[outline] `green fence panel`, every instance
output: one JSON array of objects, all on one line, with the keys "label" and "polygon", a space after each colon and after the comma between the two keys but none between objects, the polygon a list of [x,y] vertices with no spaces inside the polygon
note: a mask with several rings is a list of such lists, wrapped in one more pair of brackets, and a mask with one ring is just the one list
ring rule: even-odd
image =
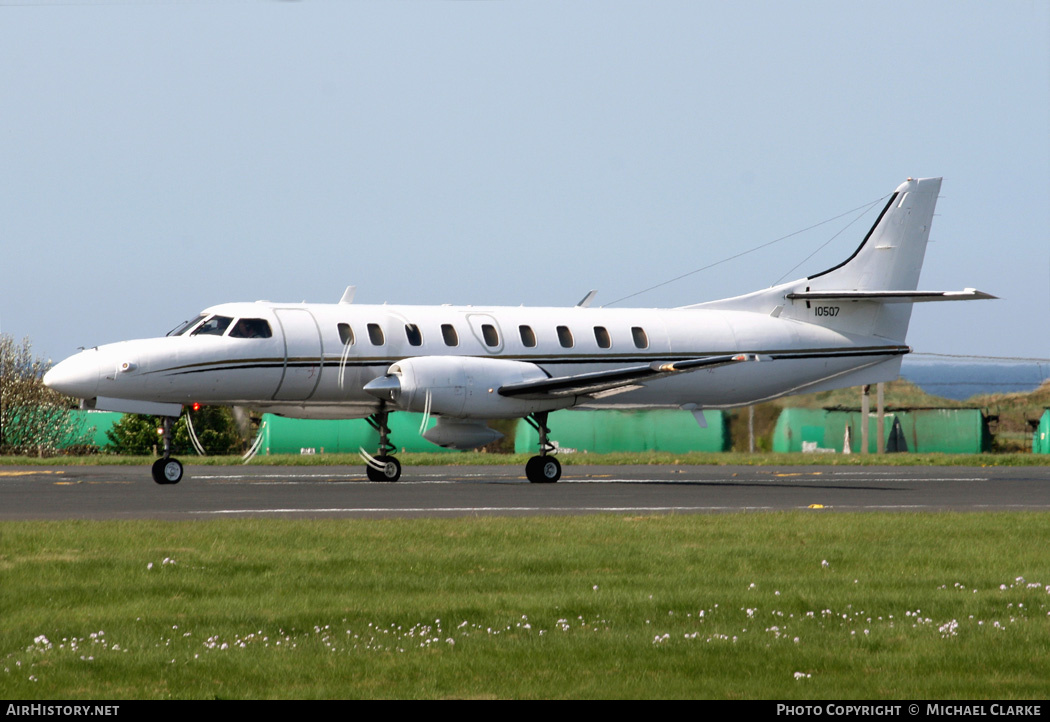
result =
[{"label": "green fence panel", "polygon": [[[263,438],[258,454],[345,453],[356,453],[361,447],[370,453],[375,453],[380,436],[365,419],[335,420],[312,420],[287,418],[270,414],[263,414]],[[454,450],[445,449],[429,442],[420,435],[421,413],[397,412],[389,414],[390,440],[400,451],[417,452],[454,453]],[[432,417],[428,419],[427,428],[432,427],[437,421]]]},{"label": "green fence panel", "polygon": [[[884,443],[889,440],[895,423],[899,422],[901,429],[901,439],[907,451],[922,453],[979,453],[990,450],[992,441],[983,412],[979,409],[910,409],[884,413]],[[860,451],[862,440],[861,413],[857,410],[823,409],[797,409],[787,408],[781,412],[774,429],[773,450],[777,452],[797,452],[805,450],[842,452],[845,447],[846,429],[849,428],[850,450],[855,453]],[[868,413],[868,449],[871,454],[877,451],[877,418],[875,413]]]},{"label": "green fence panel", "polygon": [[1036,454],[1050,454],[1050,409],[1046,409],[1042,415],[1038,426],[1033,436],[1032,451]]},{"label": "green fence panel", "polygon": [[[549,413],[550,439],[563,449],[596,453],[658,451],[681,453],[692,451],[724,452],[729,446],[728,420],[722,410],[705,410],[706,429],[700,426],[691,412],[677,410],[622,411],[613,410],[597,411],[563,410]],[[520,420],[515,430],[515,453],[536,453],[538,449],[538,434],[526,420]]]}]

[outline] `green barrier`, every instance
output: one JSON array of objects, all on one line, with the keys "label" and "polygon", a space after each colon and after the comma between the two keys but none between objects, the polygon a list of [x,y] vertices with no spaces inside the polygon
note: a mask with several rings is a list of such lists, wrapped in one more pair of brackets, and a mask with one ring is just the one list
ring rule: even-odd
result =
[{"label": "green barrier", "polygon": [[[325,453],[356,453],[361,448],[375,454],[379,439],[378,432],[364,419],[336,420],[311,420],[287,418],[265,413],[262,418],[262,428],[263,438],[258,451],[259,455],[278,454]],[[400,451],[417,452],[456,453],[431,443],[420,436],[421,413],[396,412],[389,415],[390,441]],[[427,423],[428,430],[437,422],[432,416]]]},{"label": "green barrier", "polygon": [[1039,424],[1033,436],[1032,451],[1036,454],[1050,454],[1050,409],[1046,409],[1040,418]]},{"label": "green barrier", "polygon": [[[708,410],[704,412],[707,428],[701,428],[691,412],[678,410],[622,411],[590,411],[564,410],[550,413],[548,419],[551,439],[562,449],[596,453],[658,451],[681,453],[692,451],[720,452],[728,450],[730,443],[727,416],[721,410]],[[515,453],[536,453],[538,449],[538,434],[526,420],[520,420],[515,431]]]},{"label": "green barrier", "polygon": [[[897,451],[973,454],[990,451],[992,439],[983,411],[979,409],[912,409],[887,411],[884,416],[884,431],[887,448],[895,446]],[[844,449],[848,427],[851,452],[856,453],[861,450],[861,415],[859,410],[786,408],[780,413],[774,430],[773,452],[830,451],[841,453]],[[877,452],[877,419],[875,413],[868,413],[868,449],[871,454]]]}]

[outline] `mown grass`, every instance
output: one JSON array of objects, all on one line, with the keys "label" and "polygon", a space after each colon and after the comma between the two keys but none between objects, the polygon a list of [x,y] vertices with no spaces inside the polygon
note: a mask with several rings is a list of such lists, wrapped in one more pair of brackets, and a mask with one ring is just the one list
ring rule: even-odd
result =
[{"label": "mown grass", "polygon": [[1050,526],[1047,514],[837,514],[797,512],[774,514],[294,521],[3,523],[0,534],[0,698],[690,698],[1045,698],[1050,677]]}]

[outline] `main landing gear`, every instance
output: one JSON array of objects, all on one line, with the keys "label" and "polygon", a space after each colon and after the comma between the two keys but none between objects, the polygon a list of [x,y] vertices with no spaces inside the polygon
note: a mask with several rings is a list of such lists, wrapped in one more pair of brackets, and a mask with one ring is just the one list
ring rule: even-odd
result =
[{"label": "main landing gear", "polygon": [[[382,405],[378,411],[367,418],[367,422],[379,433],[378,451],[374,456],[361,449],[360,453],[366,462],[366,472],[368,480],[379,482],[395,482],[400,478],[402,469],[400,462],[391,454],[397,449],[389,440],[390,430],[388,424],[389,412]],[[556,447],[548,440],[547,412],[538,412],[526,418],[526,421],[536,429],[539,435],[540,454],[529,459],[525,469],[527,479],[532,483],[554,483],[560,479],[562,472],[561,463],[552,455]]]},{"label": "main landing gear", "polygon": [[527,422],[537,430],[539,438],[540,455],[530,458],[526,465],[526,477],[532,483],[553,483],[559,481],[562,471],[560,463],[554,456],[550,455],[555,449],[554,445],[548,441],[549,429],[547,425],[548,412],[537,412],[526,418]]},{"label": "main landing gear", "polygon": [[391,454],[397,448],[389,442],[390,429],[387,422],[389,414],[382,406],[380,411],[366,418],[368,422],[380,435],[378,453],[374,456],[369,455],[362,449],[361,453],[366,461],[366,473],[369,480],[373,481],[396,482],[401,476],[401,463]]},{"label": "main landing gear", "polygon": [[173,432],[173,425],[177,419],[170,417],[162,417],[163,456],[152,465],[152,478],[158,484],[177,484],[183,478],[183,465],[177,459],[170,457]]}]

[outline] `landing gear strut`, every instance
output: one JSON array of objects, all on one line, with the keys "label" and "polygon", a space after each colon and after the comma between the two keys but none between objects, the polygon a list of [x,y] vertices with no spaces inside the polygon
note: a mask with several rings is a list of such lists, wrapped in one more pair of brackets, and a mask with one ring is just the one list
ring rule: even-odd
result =
[{"label": "landing gear strut", "polygon": [[526,477],[532,483],[553,483],[559,481],[562,471],[560,463],[552,454],[556,448],[548,439],[549,429],[547,425],[548,412],[537,412],[526,418],[527,422],[537,430],[539,438],[540,455],[530,458],[526,465]]},{"label": "landing gear strut", "polygon": [[401,463],[390,454],[397,449],[389,441],[390,430],[387,423],[389,414],[381,404],[380,410],[367,418],[368,422],[380,435],[378,453],[373,457],[362,452],[367,464],[366,473],[369,480],[375,481],[396,482],[401,476]]},{"label": "landing gear strut", "polygon": [[171,449],[173,433],[173,425],[177,419],[165,416],[162,421],[163,456],[152,465],[152,478],[158,484],[177,484],[183,478],[183,465],[176,459],[171,457]]}]

